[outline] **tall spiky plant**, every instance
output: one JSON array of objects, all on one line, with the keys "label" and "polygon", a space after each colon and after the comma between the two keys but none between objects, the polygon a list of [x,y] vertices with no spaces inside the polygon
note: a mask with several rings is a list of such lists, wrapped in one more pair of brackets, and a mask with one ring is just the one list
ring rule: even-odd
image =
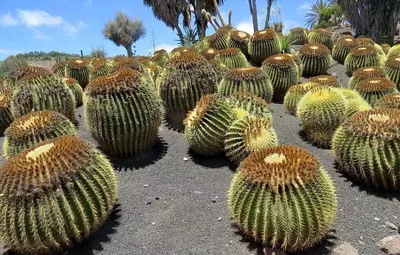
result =
[{"label": "tall spiky plant", "polygon": [[316,2],[312,4],[309,10],[306,14],[305,16],[306,18],[305,22],[306,26],[310,28],[311,29],[316,25],[319,23],[321,14],[322,13],[327,9],[330,7],[330,3],[326,0],[317,0]]}]

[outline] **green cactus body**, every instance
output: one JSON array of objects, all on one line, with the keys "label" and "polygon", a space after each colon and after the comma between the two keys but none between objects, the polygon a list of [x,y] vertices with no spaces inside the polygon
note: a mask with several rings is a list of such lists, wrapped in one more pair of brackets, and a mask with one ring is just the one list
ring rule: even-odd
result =
[{"label": "green cactus body", "polygon": [[96,78],[105,76],[109,74],[113,67],[112,63],[102,58],[98,58],[93,60],[92,60],[89,77],[89,80],[92,81]]},{"label": "green cactus body", "polygon": [[272,29],[264,29],[266,30],[261,30],[254,33],[249,42],[248,49],[249,54],[252,62],[257,65],[261,65],[264,61],[266,59],[271,56],[278,54],[281,52],[280,40],[276,32]]},{"label": "green cactus body", "polygon": [[269,108],[269,104],[265,100],[250,93],[238,92],[226,97],[227,102],[238,120],[243,118],[247,116],[255,116],[255,117],[267,120],[271,124],[273,120],[272,114]]},{"label": "green cactus body", "polygon": [[359,46],[359,42],[351,36],[342,36],[334,45],[332,51],[332,56],[334,60],[341,64],[344,64],[346,58],[352,49]]},{"label": "green cactus body", "polygon": [[346,71],[350,76],[353,75],[353,72],[361,68],[366,67],[379,66],[379,67],[383,65],[385,58],[384,56],[380,56],[377,52],[377,50],[372,46],[358,46],[360,47],[353,48],[348,55],[345,60],[345,64]]},{"label": "green cactus body", "polygon": [[5,132],[5,139],[3,145],[3,153],[6,158],[11,158],[22,151],[43,141],[66,135],[77,136],[77,131],[74,125],[70,120],[60,113],[52,111],[39,111],[37,112],[30,113],[14,120]]},{"label": "green cactus body", "polygon": [[74,59],[69,61],[67,66],[66,67],[66,73],[68,77],[71,77],[77,80],[83,89],[86,87],[89,82],[89,68],[90,62],[86,59]]},{"label": "green cactus body", "polygon": [[75,113],[75,108],[76,104],[74,96],[69,88],[63,84],[62,79],[49,75],[30,74],[26,76],[18,82],[18,86],[14,91],[11,103],[11,111],[14,117],[18,118],[31,112],[46,110],[53,110],[61,113],[74,123],[77,124]]},{"label": "green cactus body", "polygon": [[366,111],[372,109],[372,108],[367,101],[365,101],[363,97],[357,92],[353,90],[344,88],[338,88],[338,92],[339,91],[344,95],[347,100],[348,105],[347,106],[347,111],[346,116],[350,117],[351,116],[356,113],[362,111]]},{"label": "green cactus body", "polygon": [[344,95],[335,88],[327,87],[317,87],[304,95],[298,103],[296,115],[300,119],[304,131],[311,142],[317,146],[325,148],[329,148],[331,145],[331,141],[334,131],[340,126],[347,116],[347,111],[348,103]]},{"label": "green cactus body", "polygon": [[298,74],[298,79],[300,80],[303,74],[304,66],[304,65],[300,59],[297,54],[285,54],[293,58],[297,66]]},{"label": "green cactus body", "polygon": [[396,93],[392,94],[391,94],[384,96],[376,102],[375,107],[375,109],[387,108],[392,109],[396,109],[400,110],[400,94]]},{"label": "green cactus body", "polygon": [[0,88],[0,134],[4,134],[3,133],[9,126],[13,121],[13,116],[11,112],[11,103],[13,92],[14,91],[10,88]]},{"label": "green cactus body", "polygon": [[321,75],[326,74],[332,62],[332,58],[330,54],[330,50],[325,46],[321,44],[305,44],[300,50],[299,58],[304,65],[303,75],[309,77]]},{"label": "green cactus body", "polygon": [[187,141],[191,150],[198,154],[206,156],[217,156],[223,152],[224,144],[224,136],[229,127],[234,120],[234,115],[226,101],[221,97],[216,94],[208,95],[203,97],[198,101],[194,110],[190,112],[184,121],[185,127],[185,138]]},{"label": "green cactus body", "polygon": [[335,87],[340,88],[341,86],[338,80],[335,76],[331,75],[320,75],[318,76],[311,77],[307,80],[310,82],[318,83],[319,85],[324,86]]},{"label": "green cactus body", "polygon": [[227,25],[226,26],[219,28],[213,35],[209,36],[208,42],[210,47],[215,49],[220,50],[228,48],[228,43],[230,32],[234,30],[233,26]]},{"label": "green cactus body", "polygon": [[332,34],[329,30],[321,28],[322,29],[316,29],[311,31],[308,35],[308,42],[311,44],[321,44],[326,46],[329,50],[332,49],[334,43]]},{"label": "green cactus body", "polygon": [[8,74],[6,84],[5,82],[5,87],[13,88],[14,89],[17,85],[18,87],[18,82],[26,76],[32,74],[43,75],[48,76],[52,74],[46,69],[41,67],[33,66],[21,66],[14,69]]},{"label": "green cactus body", "polygon": [[208,37],[206,37],[202,38],[198,43],[196,43],[193,47],[197,53],[199,53],[208,48],[209,48],[209,46]]},{"label": "green cactus body", "polygon": [[287,40],[289,44],[298,45],[303,45],[308,43],[308,39],[306,31],[303,28],[299,27],[295,27],[297,28],[292,28],[287,35]]},{"label": "green cactus body", "polygon": [[248,66],[248,63],[246,57],[241,51],[240,49],[236,48],[229,48],[218,51],[218,53],[215,57],[215,59],[220,60],[226,66],[230,69],[233,68],[243,68]]},{"label": "green cactus body", "polygon": [[218,50],[211,48],[206,48],[208,49],[204,49],[200,54],[208,60],[210,60],[214,58],[218,53]]},{"label": "green cactus body", "polygon": [[172,50],[170,56],[171,57],[177,56],[183,53],[189,52],[198,53],[192,48],[181,46],[182,47],[177,47]]},{"label": "green cactus body", "polygon": [[247,116],[237,120],[230,126],[225,135],[224,148],[226,155],[233,164],[238,164],[249,155],[254,152],[266,148],[273,147],[278,145],[278,138],[271,122],[263,118],[252,116]]},{"label": "green cactus body", "polygon": [[400,138],[398,130],[400,130],[400,110],[394,109],[376,109],[374,110],[360,112],[355,114],[344,122],[342,126],[338,128],[332,140],[333,150],[340,169],[350,178],[377,189],[400,191],[400,161],[399,150]]},{"label": "green cactus body", "polygon": [[255,95],[262,98],[269,103],[272,99],[273,95],[273,88],[271,82],[268,78],[267,74],[258,68],[252,67],[246,68],[230,69],[224,77],[218,86],[218,93],[227,96],[237,92],[247,92]]},{"label": "green cactus body", "polygon": [[381,47],[383,51],[386,55],[388,54],[391,48],[391,46],[390,45],[385,43],[386,44],[382,44]]},{"label": "green cactus body", "polygon": [[219,84],[228,71],[230,69],[224,65],[220,60],[212,59],[208,61],[211,66],[211,68],[215,73],[217,77],[217,84]]},{"label": "green cactus body", "polygon": [[130,157],[141,153],[151,148],[156,142],[158,138],[158,131],[161,124],[161,107],[160,100],[154,88],[148,84],[148,80],[143,75],[137,71],[128,69],[124,69],[113,74],[103,77],[99,77],[89,84],[85,91],[87,95],[87,100],[85,104],[85,119],[88,129],[92,136],[99,144],[102,149],[109,154],[115,156]]},{"label": "green cactus body", "polygon": [[165,67],[164,66],[168,60],[169,59],[168,55],[160,54],[156,54],[151,58],[151,62],[155,63],[161,67]]},{"label": "green cactus body", "polygon": [[387,77],[395,83],[397,87],[397,89],[400,89],[400,56],[396,57],[389,57],[385,63],[384,69],[387,75]]},{"label": "green cactus body", "polygon": [[390,57],[397,56],[395,57],[400,56],[400,44],[396,44],[398,45],[393,45],[395,46],[391,47],[387,55],[388,59]]},{"label": "green cactus body", "polygon": [[251,36],[251,35],[246,32],[237,30],[232,30],[229,37],[228,42],[228,47],[231,48],[239,48],[244,55],[246,56],[250,55],[248,53],[248,44],[250,40]]},{"label": "green cactus body", "polygon": [[395,83],[386,78],[375,78],[371,79],[366,79],[361,81],[356,85],[355,90],[356,91],[373,107],[375,106],[376,102],[384,96],[390,94],[396,93],[399,91],[397,91]]},{"label": "green cactus body", "polygon": [[348,84],[348,88],[353,89],[354,89],[359,82],[366,79],[375,78],[387,78],[386,74],[383,68],[375,66],[371,67],[369,67],[361,68],[355,71],[350,79]]},{"label": "green cactus body", "polygon": [[290,87],[285,96],[283,102],[285,107],[287,111],[290,115],[296,116],[296,114],[297,106],[302,97],[308,92],[313,89],[319,86],[320,86],[320,84],[313,82],[306,82],[306,83],[294,85],[295,86]]},{"label": "green cactus body", "polygon": [[289,252],[295,252],[307,249],[317,245],[329,232],[335,219],[337,210],[337,201],[336,194],[332,180],[316,158],[304,149],[294,146],[278,146],[276,147],[263,149],[252,154],[242,161],[232,180],[228,195],[228,203],[230,215],[234,222],[247,236],[268,246],[277,247]]},{"label": "green cactus body", "polygon": [[21,254],[54,254],[83,240],[98,230],[105,222],[115,206],[117,198],[117,180],[113,169],[109,161],[91,144],[74,136],[62,136],[38,144],[18,154],[4,164],[0,172],[0,191],[2,195],[0,199],[0,206],[4,209],[0,211],[0,238],[11,250]]},{"label": "green cactus body", "polygon": [[299,83],[299,78],[297,65],[292,57],[285,54],[278,54],[268,58],[263,62],[262,69],[268,76],[271,81],[274,93],[273,100],[279,102],[283,101],[283,99],[287,91],[290,87]]},{"label": "green cactus body", "polygon": [[52,69],[52,73],[60,76],[66,76],[66,67],[68,63],[66,62],[68,61],[61,61],[53,65]]},{"label": "green cactus body", "polygon": [[148,69],[142,64],[139,61],[132,57],[127,57],[129,58],[124,58],[117,62],[110,71],[109,74],[111,74],[124,69],[129,69],[134,70],[140,72],[147,81],[146,84],[148,84],[152,87],[154,87],[154,82],[152,77]]},{"label": "green cactus body", "polygon": [[76,107],[83,105],[83,90],[76,79],[72,78],[62,78],[63,83],[69,88],[73,95],[76,103]]},{"label": "green cactus body", "polygon": [[163,55],[168,57],[168,53],[167,50],[163,49],[159,49],[161,50],[156,50],[153,55]]},{"label": "green cactus body", "polygon": [[375,43],[372,38],[364,37],[360,37],[356,39],[359,44],[359,46],[373,46],[377,51],[379,55],[386,55],[383,50],[381,46]]}]

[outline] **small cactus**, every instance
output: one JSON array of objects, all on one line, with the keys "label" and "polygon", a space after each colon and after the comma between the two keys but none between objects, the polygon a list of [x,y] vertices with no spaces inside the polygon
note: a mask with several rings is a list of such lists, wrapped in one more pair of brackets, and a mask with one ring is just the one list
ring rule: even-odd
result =
[{"label": "small cactus", "polygon": [[296,116],[297,106],[302,97],[308,92],[317,87],[321,85],[320,84],[313,82],[306,82],[306,83],[294,85],[295,86],[290,87],[286,94],[284,98],[284,105],[287,111],[290,115]]},{"label": "small cactus", "polygon": [[246,56],[250,55],[248,53],[248,44],[250,40],[251,36],[251,35],[246,32],[237,30],[232,30],[229,37],[228,42],[228,47],[231,48],[239,48],[244,55]]},{"label": "small cactus", "polygon": [[248,63],[246,57],[241,51],[240,49],[236,48],[225,48],[227,49],[220,50],[215,57],[215,59],[220,60],[226,66],[230,69],[233,68],[243,68],[248,66]]},{"label": "small cactus", "polygon": [[295,45],[303,45],[308,43],[308,39],[306,31],[302,28],[300,27],[296,27],[291,29],[287,35],[287,39],[288,43]]},{"label": "small cactus", "polygon": [[384,96],[389,94],[396,93],[398,92],[395,83],[386,78],[373,78],[371,79],[366,79],[361,81],[356,85],[355,90],[356,91],[373,107],[375,106],[376,102]]},{"label": "small cactus", "polygon": [[341,64],[344,64],[346,58],[352,49],[359,46],[359,42],[351,36],[342,36],[334,45],[332,51],[332,56],[334,60]]},{"label": "small cactus", "polygon": [[254,33],[249,42],[248,49],[251,61],[255,64],[260,65],[264,62],[264,60],[273,55],[279,54],[281,51],[280,41],[278,36],[276,32],[272,29],[267,29],[258,31]]},{"label": "small cactus", "polygon": [[66,67],[66,75],[73,78],[77,80],[83,89],[86,87],[89,82],[89,61],[85,59],[73,59],[68,62],[68,63]]},{"label": "small cactus", "polygon": [[327,29],[319,28],[321,29],[316,29],[311,31],[308,35],[308,42],[312,44],[320,44],[324,45],[330,50],[332,49],[333,45],[333,37],[332,32],[331,32]]},{"label": "small cactus", "polygon": [[325,46],[321,44],[305,44],[300,50],[299,58],[304,65],[303,75],[308,77],[321,75],[326,74],[332,62],[332,58],[330,54],[330,50]]},{"label": "small cactus", "polygon": [[344,63],[346,70],[347,74],[351,76],[355,70],[365,67],[380,66],[382,66],[386,57],[379,55],[376,49],[372,46],[358,46],[360,47],[353,48],[347,56]]},{"label": "small cactus", "polygon": [[374,67],[366,67],[358,69],[354,72],[352,77],[350,79],[348,84],[348,88],[353,89],[354,89],[359,82],[366,79],[375,78],[387,78],[387,76],[383,68],[376,66],[372,66]]}]

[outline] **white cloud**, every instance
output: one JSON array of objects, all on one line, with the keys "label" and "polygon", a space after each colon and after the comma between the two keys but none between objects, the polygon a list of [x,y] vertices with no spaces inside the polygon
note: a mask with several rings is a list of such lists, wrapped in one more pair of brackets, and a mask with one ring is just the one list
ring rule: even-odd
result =
[{"label": "white cloud", "polygon": [[236,26],[236,30],[237,29],[241,31],[244,31],[250,34],[251,36],[254,32],[252,19],[250,17],[250,19],[243,21],[239,22]]},{"label": "white cloud", "polygon": [[164,49],[168,51],[168,52],[172,52],[171,51],[178,46],[175,45],[171,45],[169,44],[163,43],[161,44],[156,46],[156,50]]},{"label": "white cloud", "polygon": [[18,25],[18,20],[15,18],[14,18],[10,12],[9,12],[1,16],[0,17],[0,25],[9,26],[13,26]]},{"label": "white cloud", "polygon": [[34,36],[38,39],[43,40],[51,40],[53,39],[49,36],[45,35],[39,31],[36,31],[36,35]]},{"label": "white cloud", "polygon": [[62,25],[63,21],[62,17],[58,16],[53,16],[48,13],[44,11],[38,10],[17,10],[20,21],[28,27],[36,27],[44,25],[47,26],[57,26]]},{"label": "white cloud", "polygon": [[297,8],[297,10],[296,11],[298,15],[304,15],[306,11],[310,10],[311,8],[311,4],[309,3],[305,3],[301,5]]},{"label": "white cloud", "polygon": [[23,51],[12,49],[8,49],[0,48],[0,55],[12,55],[21,53]]}]

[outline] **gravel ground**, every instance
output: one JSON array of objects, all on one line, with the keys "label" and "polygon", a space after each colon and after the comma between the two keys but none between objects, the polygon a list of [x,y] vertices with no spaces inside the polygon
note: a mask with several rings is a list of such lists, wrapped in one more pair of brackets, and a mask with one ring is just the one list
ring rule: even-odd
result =
[{"label": "gravel ground", "polygon": [[[117,208],[106,224],[93,236],[74,248],[63,253],[70,255],[80,254],[113,255],[140,254],[227,254],[232,255],[263,254],[263,247],[243,238],[232,225],[227,212],[226,195],[235,170],[224,157],[206,158],[193,155],[189,152],[182,133],[172,130],[165,122],[160,130],[160,140],[152,151],[137,158],[127,160],[121,159],[112,159],[119,181],[119,200]],[[325,241],[313,250],[301,253],[301,255],[317,255],[331,254],[331,250],[334,245],[346,241],[359,250],[359,254],[372,255],[382,254],[376,244],[379,240],[397,232],[383,226],[387,221],[400,225],[400,194],[378,192],[358,186],[349,181],[335,170],[332,151],[315,148],[303,141],[299,134],[300,128],[299,121],[285,112],[283,105],[271,104],[274,117],[274,124],[281,144],[294,144],[306,149],[318,157],[321,163],[333,178],[337,191],[339,209],[333,230]],[[343,85],[347,86],[348,79],[344,74],[343,65],[334,65],[329,72],[337,74]],[[77,113],[81,123],[79,130],[81,137],[93,141],[82,123],[83,109],[79,108]],[[1,158],[0,165],[5,160]],[[183,160],[187,157],[188,161]]]}]

